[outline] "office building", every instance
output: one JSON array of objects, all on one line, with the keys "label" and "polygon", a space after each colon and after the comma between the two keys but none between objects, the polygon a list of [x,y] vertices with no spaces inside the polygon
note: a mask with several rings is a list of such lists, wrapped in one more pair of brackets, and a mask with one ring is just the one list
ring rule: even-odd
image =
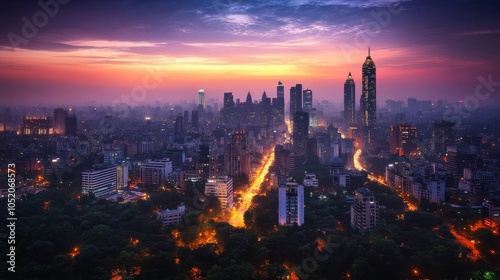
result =
[{"label": "office building", "polygon": [[454,136],[454,131],[455,123],[446,121],[440,121],[433,124],[432,140],[432,144],[433,152],[437,154],[445,154],[446,152],[447,146],[453,144]]},{"label": "office building", "polygon": [[417,128],[409,124],[399,124],[397,125],[390,125],[390,138],[389,140],[390,154],[396,154],[400,156],[407,156],[413,154],[417,152],[417,146],[415,142],[417,138]]},{"label": "office building", "polygon": [[236,180],[240,178],[245,175],[250,177],[251,165],[250,152],[250,148],[248,144],[248,135],[244,130],[238,129],[233,132],[231,136],[230,143],[226,144],[224,155],[224,168],[225,174]]},{"label": "office building", "polygon": [[140,175],[142,183],[148,185],[161,185],[165,183],[169,174],[172,173],[172,162],[166,158],[162,160],[148,160],[147,162],[143,162],[140,167]]},{"label": "office building", "polygon": [[113,193],[117,188],[117,169],[115,166],[107,167],[102,166],[95,169],[82,172],[82,195],[88,195],[93,194],[97,198],[106,197]]},{"label": "office building", "polygon": [[64,109],[60,108],[56,108],[54,111],[54,124],[53,126],[54,134],[61,135],[65,135],[66,121],[67,113]]},{"label": "office building", "polygon": [[372,230],[376,226],[378,222],[378,201],[374,196],[371,191],[363,187],[355,190],[355,195],[353,203],[351,207],[351,226],[355,229],[359,230],[360,232],[364,232]]},{"label": "office building", "polygon": [[231,209],[233,206],[233,179],[227,176],[223,176],[221,177],[213,178],[209,178],[205,184],[205,190],[204,194],[208,197],[214,196],[219,200],[222,209],[227,210]]},{"label": "office building", "polygon": [[376,95],[376,68],[375,64],[372,59],[370,53],[370,49],[368,49],[368,55],[362,67],[362,91],[360,100],[361,118],[362,125],[366,127],[372,128],[376,126],[377,120]]},{"label": "office building", "polygon": [[304,187],[293,182],[289,182],[284,186],[279,186],[278,188],[279,210],[278,208],[279,216],[279,224],[285,226],[297,225],[300,226],[304,224]]},{"label": "office building", "polygon": [[307,141],[308,137],[309,123],[309,114],[306,112],[296,112],[293,118],[293,133],[292,137],[294,150],[294,155],[297,157],[306,157]]},{"label": "office building", "polygon": [[303,91],[303,111],[306,112],[310,113],[312,111],[313,105],[313,94],[312,90],[308,89],[304,90]]},{"label": "office building", "polygon": [[204,89],[199,89],[198,92],[198,106],[200,106],[200,104],[202,108],[205,108],[205,94]]},{"label": "office building", "polygon": [[279,123],[284,123],[285,119],[284,118],[285,109],[284,92],[284,87],[281,81],[279,81],[277,87],[277,95],[276,102],[273,102],[273,104],[277,110]]},{"label": "office building", "polygon": [[355,104],[355,83],[351,74],[351,72],[349,72],[349,74],[344,84],[344,120],[347,124],[351,124],[355,123],[356,120],[355,115],[356,117]]}]

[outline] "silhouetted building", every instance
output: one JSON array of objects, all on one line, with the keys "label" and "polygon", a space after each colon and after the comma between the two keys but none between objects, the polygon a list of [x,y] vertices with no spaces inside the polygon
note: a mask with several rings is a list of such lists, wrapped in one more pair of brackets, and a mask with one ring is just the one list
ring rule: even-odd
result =
[{"label": "silhouetted building", "polygon": [[175,135],[184,135],[184,125],[183,118],[180,114],[176,117],[175,122],[175,132],[174,130]]},{"label": "silhouetted building", "polygon": [[27,117],[25,116],[23,120],[22,134],[25,135],[47,135],[52,134],[52,123],[51,118],[47,117]]},{"label": "silhouetted building", "polygon": [[452,145],[454,138],[454,129],[455,123],[446,121],[440,121],[433,124],[432,141],[432,146],[434,153],[438,154],[442,154],[446,153],[447,146]]},{"label": "silhouetted building", "polygon": [[282,83],[280,82],[278,82],[277,91],[277,97],[276,102],[273,103],[276,109],[278,114],[278,118],[280,122],[280,123],[284,123],[285,102],[284,97],[284,87]]},{"label": "silhouetted building", "polygon": [[290,105],[289,111],[290,117],[290,121],[293,121],[294,114],[297,112],[296,109],[296,87],[291,87],[290,90],[290,96],[289,107]]},{"label": "silhouetted building", "polygon": [[362,91],[360,103],[361,115],[361,121],[363,126],[368,127],[372,127],[376,126],[377,120],[376,95],[376,67],[370,55],[370,48],[368,51],[368,55],[362,67]]},{"label": "silhouetted building", "polygon": [[61,108],[56,108],[54,111],[54,124],[53,128],[54,134],[61,135],[65,135],[66,121],[67,113],[68,112]]},{"label": "silhouetted building", "polygon": [[308,135],[309,123],[309,114],[306,112],[296,112],[293,118],[293,141],[294,153],[296,157],[303,157],[305,160],[306,152]]},{"label": "silhouetted building", "polygon": [[250,158],[250,148],[248,145],[247,133],[243,130],[239,129],[232,133],[230,142],[226,145],[224,153],[224,168],[225,174],[231,176],[232,178],[239,179],[243,175],[250,176],[251,167]]},{"label": "silhouetted building", "polygon": [[277,145],[275,146],[274,155],[274,166],[280,171],[286,174],[289,174],[294,171],[295,163],[294,154],[292,150],[286,149],[281,145]]},{"label": "silhouetted building", "polygon": [[73,114],[68,114],[66,115],[65,124],[65,135],[68,136],[76,136],[77,134],[77,119],[75,115]]},{"label": "silhouetted building", "polygon": [[447,152],[445,162],[445,167],[447,171],[451,172],[454,177],[457,178],[463,175],[464,168],[469,168],[474,171],[477,167],[477,163],[478,155],[477,147],[470,145],[459,145],[457,146],[447,146]]},{"label": "silhouetted building", "polygon": [[355,104],[355,83],[351,74],[351,72],[349,72],[349,74],[344,84],[344,121],[349,124],[355,123],[356,120],[355,115],[356,117]]},{"label": "silhouetted building", "polygon": [[390,149],[390,154],[396,154],[402,156],[409,155],[417,151],[417,146],[415,142],[417,135],[417,128],[409,124],[399,124],[397,125],[390,125],[390,137],[389,141]]}]

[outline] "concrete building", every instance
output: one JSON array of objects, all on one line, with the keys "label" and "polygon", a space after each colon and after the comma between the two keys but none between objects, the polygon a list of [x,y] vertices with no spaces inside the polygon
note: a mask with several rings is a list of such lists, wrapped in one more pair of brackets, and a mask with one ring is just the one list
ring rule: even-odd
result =
[{"label": "concrete building", "polygon": [[147,185],[160,185],[166,182],[168,176],[172,171],[172,162],[166,158],[162,160],[149,160],[146,162],[141,163],[140,172],[141,182]]},{"label": "concrete building", "polygon": [[182,222],[182,218],[185,213],[185,209],[186,210],[184,205],[180,205],[175,209],[168,209],[160,210],[156,212],[157,218],[161,221],[164,226],[166,225],[175,224],[179,224]]},{"label": "concrete building", "polygon": [[82,195],[88,195],[93,194],[97,198],[106,197],[113,193],[117,188],[117,169],[114,165],[110,167],[102,167],[100,168],[82,172]]},{"label": "concrete building", "polygon": [[205,195],[209,197],[212,196],[216,197],[220,202],[222,209],[228,210],[233,207],[233,179],[227,176],[220,176],[222,177],[212,178],[208,179],[205,185]]},{"label": "concrete building", "polygon": [[315,174],[313,173],[307,173],[304,178],[303,181],[303,185],[307,187],[318,187],[318,180]]},{"label": "concrete building", "polygon": [[278,190],[279,200],[279,224],[287,226],[295,225],[295,224],[300,226],[304,224],[304,187],[295,183],[289,182],[284,186],[279,186]]},{"label": "concrete building", "polygon": [[374,196],[371,191],[366,188],[359,188],[355,190],[354,202],[351,208],[351,226],[356,229],[362,232],[370,231],[377,225],[378,221],[378,202]]}]

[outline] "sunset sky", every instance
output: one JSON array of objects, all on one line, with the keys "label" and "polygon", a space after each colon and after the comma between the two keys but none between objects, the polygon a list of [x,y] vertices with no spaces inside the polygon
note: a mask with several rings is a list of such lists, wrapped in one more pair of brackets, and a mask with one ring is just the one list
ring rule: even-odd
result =
[{"label": "sunset sky", "polygon": [[[453,101],[473,95],[480,76],[500,82],[500,1],[401,1],[325,0],[255,1],[229,0],[135,1],[59,0],[58,9],[48,16],[37,2],[21,0],[4,3],[0,12],[0,87],[1,104],[50,105],[74,105],[94,101],[99,104],[109,104],[147,81],[149,86],[144,102],[194,100],[198,89],[204,88],[207,98],[222,99],[224,92],[230,91],[243,100],[249,90],[256,100],[265,90],[271,98],[276,96],[276,83],[284,82],[287,102],[289,88],[298,82],[313,90],[314,99],[341,102],[344,81],[351,70],[357,86],[355,99],[359,100],[361,67],[370,45],[372,57],[377,67],[377,97],[380,105],[387,99],[405,100],[411,96],[421,99],[446,98]],[[500,85],[487,103],[500,104]],[[33,25],[35,17],[37,32],[25,27],[26,18]],[[48,3],[56,0],[41,0]]]}]

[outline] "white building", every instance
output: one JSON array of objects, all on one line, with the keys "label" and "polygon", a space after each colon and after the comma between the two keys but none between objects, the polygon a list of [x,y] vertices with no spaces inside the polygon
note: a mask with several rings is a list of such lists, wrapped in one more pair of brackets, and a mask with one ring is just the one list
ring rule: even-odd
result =
[{"label": "white building", "polygon": [[373,229],[377,225],[378,221],[378,202],[374,196],[371,191],[366,188],[359,188],[355,190],[354,202],[351,208],[351,226],[356,229],[362,232],[369,231]]},{"label": "white building", "polygon": [[172,173],[172,162],[166,158],[162,160],[155,160],[157,161],[149,160],[141,164],[140,173],[142,183],[149,185],[160,185],[165,183],[167,179],[169,174]]},{"label": "white building", "polygon": [[114,166],[110,167],[106,167],[101,169],[93,170],[86,171],[82,172],[82,195],[90,195],[91,193],[97,198],[109,196],[111,194],[117,189],[117,168]]},{"label": "white building", "polygon": [[415,182],[411,185],[413,186],[412,191],[412,196],[420,202],[423,198],[427,200],[434,203],[445,203],[445,182],[440,180],[434,181],[436,180],[424,180],[421,182]]},{"label": "white building", "polygon": [[161,220],[163,225],[178,224],[182,223],[182,218],[185,213],[185,209],[186,210],[184,205],[180,205],[175,209],[167,209],[156,211],[157,219]]},{"label": "white building", "polygon": [[304,178],[303,181],[303,185],[307,187],[318,187],[318,180],[315,174],[313,173],[307,173]]},{"label": "white building", "polygon": [[296,183],[288,182],[285,186],[281,186],[278,188],[279,202],[279,225],[293,225],[295,224],[300,226],[304,224],[304,187]]},{"label": "white building", "polygon": [[205,195],[209,197],[210,196],[215,196],[219,200],[222,209],[226,209],[227,210],[233,208],[233,179],[226,176],[220,176],[222,177],[212,178],[208,179],[205,185]]}]

